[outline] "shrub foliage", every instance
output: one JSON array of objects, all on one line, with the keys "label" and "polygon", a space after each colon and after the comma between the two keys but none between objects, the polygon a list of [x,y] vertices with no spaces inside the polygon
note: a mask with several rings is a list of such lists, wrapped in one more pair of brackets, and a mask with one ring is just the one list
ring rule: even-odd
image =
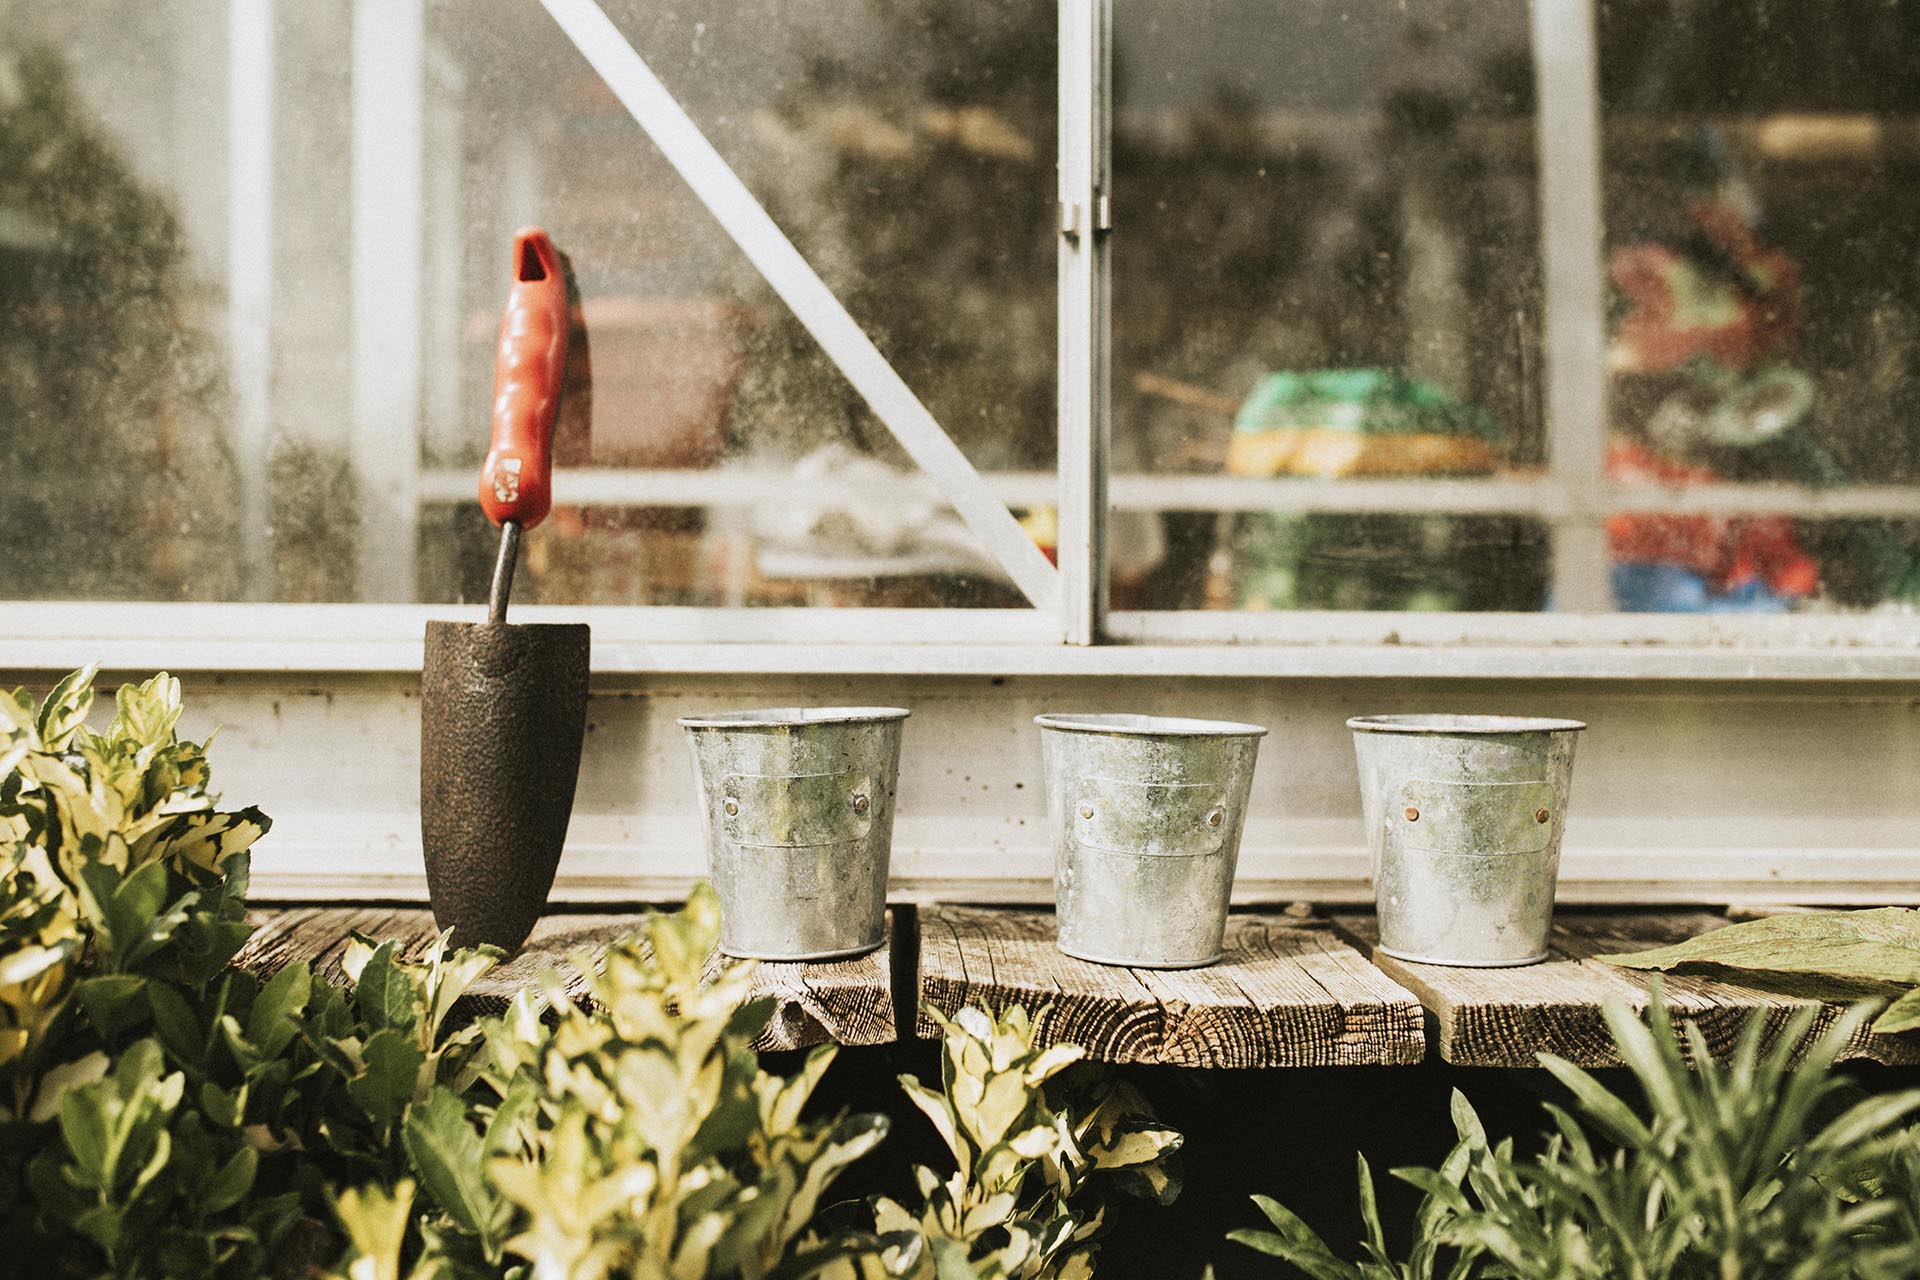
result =
[{"label": "shrub foliage", "polygon": [[1071,1277],[1091,1274],[1102,1179],[1168,1199],[1177,1184],[1163,1160],[1179,1137],[1155,1125],[1140,1097],[1100,1072],[1062,1074],[1078,1050],[1035,1050],[1026,1014],[967,1011],[949,1025],[941,1090],[902,1084],[947,1139],[960,1166],[948,1180],[921,1169],[922,1204],[822,1207],[837,1176],[886,1137],[884,1115],[815,1116],[807,1104],[837,1050],[817,1048],[789,1075],[765,1070],[753,1048],[772,1001],[750,999],[751,964],[707,969],[719,930],[716,898],[705,887],[599,957],[573,957],[578,1003],[559,974],[520,992],[502,1015],[465,1020],[456,1005],[500,953],[450,949],[444,934],[418,955],[356,935],[331,982],[296,962],[262,978],[231,963],[246,941],[248,850],[270,825],[256,809],[222,810],[210,789],[205,745],[179,738],[180,685],[166,674],[120,689],[106,730],[91,729],[92,670],[71,674],[38,707],[23,691],[0,698],[0,1250],[51,1276],[348,1277],[352,1280],[463,1280],[474,1277],[802,1280],[807,1276]]}]

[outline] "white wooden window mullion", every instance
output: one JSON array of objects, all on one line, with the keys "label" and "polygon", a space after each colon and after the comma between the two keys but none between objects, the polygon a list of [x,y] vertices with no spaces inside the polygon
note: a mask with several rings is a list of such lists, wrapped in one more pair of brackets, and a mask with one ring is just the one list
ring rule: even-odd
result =
[{"label": "white wooden window mullion", "polygon": [[272,415],[271,405],[275,130],[275,25],[277,6],[272,0],[230,0],[228,15],[228,85],[229,143],[227,229],[228,342],[233,403],[231,436],[236,477],[240,580],[244,597],[255,600],[267,596],[270,566],[268,476]]},{"label": "white wooden window mullion", "polygon": [[1544,368],[1549,473],[1568,499],[1551,520],[1553,604],[1557,611],[1599,613],[1613,608],[1603,509],[1598,499],[1605,484],[1606,377],[1605,362],[1606,285],[1602,260],[1601,168],[1594,0],[1537,0],[1530,8],[1536,87],[1540,238],[1542,252]]},{"label": "white wooden window mullion", "polygon": [[1104,630],[1107,601],[1108,474],[1110,430],[1110,161],[1112,0],[1059,0],[1058,151],[1060,238],[1058,261],[1058,562],[1060,570],[1063,638],[1070,644],[1095,644]]},{"label": "white wooden window mullion", "polygon": [[414,599],[421,392],[423,380],[424,116],[425,46],[423,0],[356,0],[353,10],[352,46],[351,409],[353,461],[359,500],[359,587],[361,599],[377,603]]}]

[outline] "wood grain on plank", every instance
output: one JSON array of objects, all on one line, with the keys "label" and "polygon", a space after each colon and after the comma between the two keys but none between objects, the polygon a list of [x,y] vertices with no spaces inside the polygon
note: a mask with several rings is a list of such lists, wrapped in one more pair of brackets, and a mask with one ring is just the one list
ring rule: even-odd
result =
[{"label": "wood grain on plank", "polygon": [[[752,995],[775,997],[774,1014],[756,1044],[762,1050],[802,1049],[829,1042],[853,1045],[888,1043],[896,1039],[890,990],[890,944],[852,960],[815,964],[758,963]],[[430,910],[331,906],[257,910],[249,915],[257,930],[235,961],[265,975],[294,960],[304,960],[330,982],[345,982],[339,961],[349,935],[356,930],[377,940],[396,939],[408,959],[421,956],[437,932]],[[474,983],[461,1003],[469,1016],[497,1012],[545,970],[563,974],[570,997],[585,1002],[585,983],[566,960],[577,955],[594,964],[614,942],[639,930],[645,915],[630,912],[613,914],[551,914],[539,920],[525,948]],[[732,962],[716,954],[707,961],[710,970]]]},{"label": "wood grain on plank", "polygon": [[[1051,912],[939,905],[920,909],[920,998],[949,1016],[970,1003],[1001,1009],[1019,1003],[1037,1018],[1042,1043],[1075,1042],[1099,1060],[1206,1067],[1253,1067],[1359,1065],[1419,1062],[1426,1049],[1417,999],[1384,976],[1322,922],[1271,915],[1232,915],[1225,959],[1207,968],[1172,971],[1104,966],[1066,956],[1057,949]],[[937,1025],[921,1013],[918,1034],[937,1036]]]},{"label": "wood grain on plank", "polygon": [[830,1042],[846,1045],[890,1044],[897,1038],[891,987],[891,923],[889,919],[889,941],[873,954],[842,961],[803,964],[760,962],[755,974],[754,996],[775,996],[774,1015],[756,1045],[762,1049],[800,1049]]},{"label": "wood grain on plank", "polygon": [[[1887,995],[1887,988],[1874,984],[1824,984],[1803,979],[1772,979],[1725,970],[1657,974],[1607,964],[1593,957],[1665,946],[1727,923],[1722,916],[1703,910],[1588,913],[1562,911],[1556,918],[1547,961],[1532,966],[1492,969],[1426,965],[1401,960],[1379,951],[1376,921],[1372,915],[1338,915],[1333,922],[1385,972],[1419,996],[1434,1020],[1436,1049],[1444,1060],[1461,1066],[1537,1066],[1539,1052],[1552,1053],[1586,1067],[1621,1064],[1603,1020],[1602,1002],[1612,995],[1636,1011],[1645,1010],[1656,976],[1677,1022],[1694,1021],[1715,1057],[1730,1055],[1750,1017],[1764,1018],[1769,1038],[1780,1033],[1797,1011],[1814,1008],[1816,1030],[1832,1025],[1850,999]],[[1852,1038],[1842,1056],[1899,1064],[1920,1063],[1920,1035],[1876,1036],[1861,1031]]]}]

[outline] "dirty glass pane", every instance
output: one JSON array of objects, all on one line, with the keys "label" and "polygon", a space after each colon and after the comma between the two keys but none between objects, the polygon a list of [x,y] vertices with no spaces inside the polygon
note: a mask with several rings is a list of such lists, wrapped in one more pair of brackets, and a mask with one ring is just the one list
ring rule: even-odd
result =
[{"label": "dirty glass pane", "polygon": [[[1602,3],[1598,24],[1608,282],[1609,475],[1641,509],[1617,512],[1607,525],[1616,608],[1679,611],[1799,611],[1907,607],[1920,600],[1920,526],[1896,518],[1920,510],[1920,175],[1920,4],[1874,0],[1724,0],[1708,3]],[[1695,509],[1660,510],[1658,493],[1687,489]],[[1859,518],[1816,522],[1819,511]]]},{"label": "dirty glass pane", "polygon": [[1112,601],[1117,609],[1539,609],[1550,599],[1550,550],[1536,485],[1470,486],[1537,478],[1548,457],[1541,399],[1541,286],[1534,94],[1527,7],[1518,1],[1318,4],[1307,0],[1124,0],[1115,17]]},{"label": "dirty glass pane", "polygon": [[[247,98],[251,54],[217,0],[42,5],[0,0],[0,292],[0,457],[11,493],[0,531],[0,597],[469,601],[483,596],[496,536],[472,499],[487,436],[495,340],[515,227],[540,223],[571,258],[582,297],[590,384],[573,372],[557,444],[562,505],[528,540],[516,599],[565,603],[1017,605],[1024,601],[538,5],[521,0],[426,0],[410,36],[407,5],[273,5],[266,88]],[[666,7],[630,0],[607,11],[976,465],[1028,493],[1053,464],[1053,16],[1018,5],[772,0]],[[353,270],[356,207],[400,250]],[[249,287],[266,299],[264,350],[251,354],[234,321]],[[356,65],[355,8],[388,25],[368,56],[385,67]],[[356,122],[353,83],[363,73],[399,88]],[[267,118],[265,182],[234,185]],[[404,340],[367,351],[368,321]]]}]

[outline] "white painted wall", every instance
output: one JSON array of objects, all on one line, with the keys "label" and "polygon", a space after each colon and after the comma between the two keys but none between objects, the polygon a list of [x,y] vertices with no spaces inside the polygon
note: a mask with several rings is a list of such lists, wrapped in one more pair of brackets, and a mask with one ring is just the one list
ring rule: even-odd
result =
[{"label": "white painted wall", "polygon": [[[571,837],[555,896],[571,901],[670,898],[701,872],[703,858],[690,766],[676,718],[696,711],[800,703],[889,703],[909,707],[895,838],[894,893],[904,899],[1047,901],[1050,878],[1035,713],[1052,710],[1125,710],[1252,720],[1269,726],[1254,787],[1237,891],[1244,901],[1367,899],[1355,770],[1344,718],[1355,713],[1438,710],[1547,714],[1585,718],[1565,853],[1563,901],[1913,902],[1920,885],[1920,682],[1732,683],[1112,676],[694,674],[605,676],[596,685]],[[301,675],[186,675],[189,734],[222,728],[213,752],[216,781],[230,803],[258,803],[275,818],[275,830],[257,849],[255,881],[259,897],[423,897],[417,821],[418,679],[403,674]]]}]

